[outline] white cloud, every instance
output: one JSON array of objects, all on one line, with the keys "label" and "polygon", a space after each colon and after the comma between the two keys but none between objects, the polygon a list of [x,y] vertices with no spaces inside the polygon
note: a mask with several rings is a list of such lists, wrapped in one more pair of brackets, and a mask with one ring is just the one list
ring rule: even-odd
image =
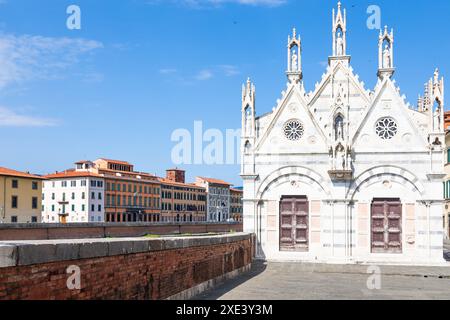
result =
[{"label": "white cloud", "polygon": [[166,3],[169,2],[178,4],[182,4],[189,7],[194,8],[216,7],[220,7],[221,5],[228,4],[235,4],[251,6],[259,6],[274,7],[286,4],[289,0],[148,0],[147,3],[152,4],[160,4],[164,2]]},{"label": "white cloud", "polygon": [[0,34],[0,88],[13,83],[20,83],[24,81],[35,79],[51,79],[64,77],[64,72],[71,66],[79,62],[81,56],[103,47],[102,43],[96,41],[77,38],[68,38],[64,37],[60,38],[27,35],[17,36],[9,34]]},{"label": "white cloud", "polygon": [[58,125],[58,121],[51,119],[36,117],[28,115],[19,114],[12,110],[5,107],[0,106],[0,127],[6,126],[11,127],[43,127],[54,126]]},{"label": "white cloud", "polygon": [[225,75],[225,76],[229,77],[237,75],[241,74],[240,73],[240,72],[236,66],[232,65],[222,65],[218,66],[223,72]]},{"label": "white cloud", "polygon": [[164,69],[160,69],[159,72],[160,74],[164,74],[164,75],[177,73],[177,69],[173,68],[162,68]]},{"label": "white cloud", "polygon": [[205,70],[201,70],[195,77],[196,80],[203,81],[211,79],[214,75],[212,71],[207,69],[203,69]]}]

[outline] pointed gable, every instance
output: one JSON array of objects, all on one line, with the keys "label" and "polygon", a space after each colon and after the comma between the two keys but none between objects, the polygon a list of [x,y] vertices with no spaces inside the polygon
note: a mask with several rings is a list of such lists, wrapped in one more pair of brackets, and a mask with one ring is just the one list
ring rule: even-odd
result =
[{"label": "pointed gable", "polygon": [[378,84],[371,106],[364,114],[358,126],[358,128],[352,140],[355,149],[360,152],[366,149],[374,151],[378,150],[388,152],[413,150],[420,148],[426,148],[427,143],[425,136],[411,116],[410,110],[405,103],[404,99],[400,95],[399,90],[390,78],[385,78]]},{"label": "pointed gable", "polygon": [[[327,150],[326,145],[326,139],[314,117],[308,109],[303,90],[297,85],[290,85],[288,90],[271,116],[271,120],[269,124],[261,135],[256,152],[263,153],[283,153],[287,152],[298,153],[312,152],[316,151],[323,152]],[[293,137],[286,136],[286,131],[289,130],[286,126],[291,121],[297,121],[300,125],[300,131],[301,138],[293,140]]]}]

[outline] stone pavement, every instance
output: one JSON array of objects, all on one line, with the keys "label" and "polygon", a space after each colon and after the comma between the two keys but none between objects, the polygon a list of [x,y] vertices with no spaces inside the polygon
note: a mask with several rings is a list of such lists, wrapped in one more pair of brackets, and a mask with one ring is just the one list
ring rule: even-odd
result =
[{"label": "stone pavement", "polygon": [[250,272],[240,276],[194,298],[198,300],[320,300],[350,299],[355,300],[367,299],[371,300],[390,299],[417,299],[421,300],[438,299],[450,299],[450,267],[428,267],[380,266],[381,272],[381,290],[369,290],[367,284],[370,275],[367,271],[368,266],[354,265],[323,265],[296,263],[266,262],[256,261]]}]

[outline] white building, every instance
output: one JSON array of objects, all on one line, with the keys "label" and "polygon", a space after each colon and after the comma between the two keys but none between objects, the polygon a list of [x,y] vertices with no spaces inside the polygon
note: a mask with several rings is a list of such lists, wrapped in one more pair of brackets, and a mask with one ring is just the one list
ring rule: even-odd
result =
[{"label": "white building", "polygon": [[46,176],[43,185],[42,216],[43,223],[54,223],[65,222],[69,223],[104,222],[104,181],[103,177],[97,174],[86,171],[80,167],[78,170],[60,172]]},{"label": "white building", "polygon": [[224,222],[231,218],[230,213],[231,198],[230,193],[230,184],[224,181],[216,179],[200,177],[196,177],[196,185],[206,188],[207,198],[207,222]]},{"label": "white building", "polygon": [[296,31],[288,38],[287,67],[287,85],[272,112],[259,117],[255,113],[255,86],[249,81],[243,86],[242,105],[242,175],[244,182],[244,229],[257,235],[257,254],[259,258],[323,262],[377,262],[423,264],[443,263],[443,224],[442,215],[443,193],[443,171],[445,139],[443,123],[444,83],[437,70],[426,86],[424,97],[419,99],[417,107],[409,106],[393,79],[394,71],[394,34],[385,28],[379,35],[378,69],[378,82],[373,90],[367,90],[350,65],[351,58],[347,51],[347,27],[346,14],[339,2],[337,12],[333,9],[333,40],[332,51],[326,71],[311,93],[304,90],[302,69],[302,42]]}]

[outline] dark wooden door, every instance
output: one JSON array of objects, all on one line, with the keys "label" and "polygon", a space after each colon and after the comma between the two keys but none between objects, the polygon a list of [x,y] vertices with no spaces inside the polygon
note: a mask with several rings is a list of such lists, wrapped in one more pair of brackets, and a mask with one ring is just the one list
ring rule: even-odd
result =
[{"label": "dark wooden door", "polygon": [[292,251],[307,252],[309,248],[309,203],[306,197],[286,197],[281,199],[280,208],[280,251]]},{"label": "dark wooden door", "polygon": [[400,199],[374,199],[371,210],[371,237],[372,253],[402,253],[402,205]]}]

